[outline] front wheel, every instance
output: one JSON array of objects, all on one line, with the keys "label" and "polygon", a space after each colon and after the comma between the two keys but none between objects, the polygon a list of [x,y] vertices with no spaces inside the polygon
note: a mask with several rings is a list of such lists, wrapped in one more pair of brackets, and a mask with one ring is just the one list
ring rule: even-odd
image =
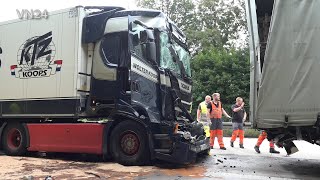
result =
[{"label": "front wheel", "polygon": [[143,165],[147,163],[150,159],[150,152],[148,144],[147,132],[143,126],[135,122],[131,121],[126,121],[117,125],[111,134],[111,152],[114,159],[119,163],[125,165]]}]

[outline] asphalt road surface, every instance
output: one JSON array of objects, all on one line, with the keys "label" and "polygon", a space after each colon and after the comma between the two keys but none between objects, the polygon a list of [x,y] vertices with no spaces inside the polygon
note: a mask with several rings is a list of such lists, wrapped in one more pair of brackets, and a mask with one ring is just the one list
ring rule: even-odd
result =
[{"label": "asphalt road surface", "polygon": [[50,176],[54,179],[139,179],[158,179],[162,180],[175,179],[271,179],[320,179],[320,146],[310,144],[303,141],[297,141],[295,142],[300,151],[288,157],[283,149],[279,149],[281,153],[276,155],[269,153],[267,140],[261,146],[261,154],[257,154],[253,149],[255,143],[257,139],[245,139],[245,149],[240,149],[236,140],[235,148],[231,148],[229,144],[230,138],[223,138],[227,148],[226,152],[217,148],[217,141],[215,149],[211,150],[210,156],[199,158],[196,163],[192,165],[179,167],[169,164],[158,162],[152,166],[136,166],[126,167],[116,163],[100,161],[98,157],[76,155],[56,154],[43,157],[40,155],[33,155],[26,157],[9,157],[4,155],[0,155],[0,179],[45,179],[45,177]]}]

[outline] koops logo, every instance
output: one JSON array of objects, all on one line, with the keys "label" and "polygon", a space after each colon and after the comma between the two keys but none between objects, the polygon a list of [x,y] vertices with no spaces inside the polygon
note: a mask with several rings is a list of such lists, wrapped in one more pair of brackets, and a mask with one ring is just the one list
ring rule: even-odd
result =
[{"label": "koops logo", "polygon": [[21,46],[18,52],[18,65],[11,65],[11,75],[21,79],[36,78],[48,77],[55,74],[61,70],[62,60],[54,60],[55,54],[56,52],[54,44],[52,41],[52,32],[49,32],[41,36],[36,36],[29,39],[24,43]]}]

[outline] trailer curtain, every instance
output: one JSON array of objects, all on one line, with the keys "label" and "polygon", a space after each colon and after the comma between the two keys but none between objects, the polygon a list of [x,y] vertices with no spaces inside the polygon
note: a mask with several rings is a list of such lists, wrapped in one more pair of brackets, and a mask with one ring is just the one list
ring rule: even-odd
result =
[{"label": "trailer curtain", "polygon": [[272,16],[268,40],[262,73],[260,86],[259,86],[257,110],[256,114],[258,128],[271,128],[289,126],[307,126],[315,124],[317,116],[320,111],[320,40],[320,0],[275,0]]}]

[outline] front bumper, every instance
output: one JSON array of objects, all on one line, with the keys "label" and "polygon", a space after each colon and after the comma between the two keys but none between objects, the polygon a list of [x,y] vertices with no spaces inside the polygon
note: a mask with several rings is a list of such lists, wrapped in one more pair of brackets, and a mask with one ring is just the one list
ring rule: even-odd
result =
[{"label": "front bumper", "polygon": [[156,152],[156,158],[157,159],[177,164],[189,164],[195,162],[198,154],[204,152],[205,152],[210,149],[209,140],[208,138],[205,139],[196,141],[195,143],[177,141],[174,143],[172,153],[169,154]]}]

